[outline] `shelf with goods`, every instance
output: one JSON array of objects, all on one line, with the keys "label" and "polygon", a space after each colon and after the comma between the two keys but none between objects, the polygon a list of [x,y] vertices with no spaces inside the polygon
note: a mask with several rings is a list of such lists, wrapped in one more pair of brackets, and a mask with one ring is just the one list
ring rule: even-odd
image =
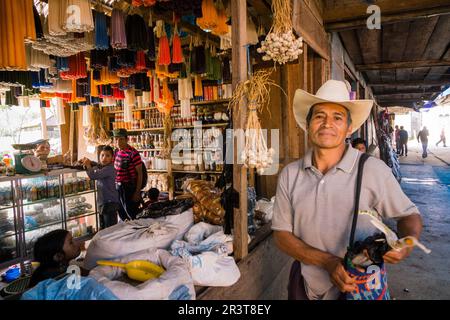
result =
[{"label": "shelf with goods", "polygon": [[[12,208],[0,208],[0,229],[5,237],[0,237],[0,267],[6,267],[13,264],[22,263],[31,258],[34,244],[39,237],[53,230],[60,229],[65,229],[71,232],[74,237],[85,236],[92,236],[98,229],[98,215],[96,201],[96,193],[95,184],[88,179],[85,172],[72,169],[65,169],[52,172],[30,176],[13,176],[14,180],[10,181],[13,191]],[[91,207],[78,212],[76,216],[70,215],[69,202],[84,196]],[[4,183],[0,183],[0,187],[4,187]]]},{"label": "shelf with goods", "polygon": [[63,186],[69,186],[63,190],[64,221],[65,229],[71,232],[73,237],[76,238],[85,235],[86,233],[95,234],[99,228],[99,220],[98,215],[96,186],[94,180],[90,180],[87,176],[86,172],[78,172],[80,173],[62,175]]}]

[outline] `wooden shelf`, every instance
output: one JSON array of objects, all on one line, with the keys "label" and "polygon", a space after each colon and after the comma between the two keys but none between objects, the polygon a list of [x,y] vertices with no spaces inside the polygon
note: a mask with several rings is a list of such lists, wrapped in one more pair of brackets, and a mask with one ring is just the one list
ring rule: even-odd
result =
[{"label": "wooden shelf", "polygon": [[[213,124],[206,124],[198,126],[190,126],[174,127],[173,126],[172,131],[178,129],[187,129],[204,128],[221,127],[225,127],[229,125],[229,123],[217,123]],[[157,131],[164,131],[164,127],[159,127],[158,128],[154,128],[134,129],[127,129],[128,132],[138,132]]]},{"label": "wooden shelf", "polygon": [[67,216],[67,221],[70,221],[82,218],[91,216],[96,215],[98,214],[95,212],[89,211],[87,212],[86,212],[82,214],[75,216]]},{"label": "wooden shelf", "polygon": [[169,171],[167,170],[162,170],[152,169],[148,169],[147,172],[151,173],[153,172],[166,173]]},{"label": "wooden shelf", "polygon": [[163,150],[162,148],[159,148],[155,149],[137,149],[138,152],[144,152],[155,151],[159,151]]},{"label": "wooden shelf", "polygon": [[195,174],[222,174],[222,172],[220,171],[188,171],[178,170],[174,170],[173,173],[178,173]]},{"label": "wooden shelf", "polygon": [[[141,111],[157,110],[157,107],[146,107],[148,108],[132,109],[132,112]],[[124,110],[116,110],[114,111],[108,111],[105,113],[110,114],[124,113]]]},{"label": "wooden shelf", "polygon": [[[190,104],[193,105],[203,105],[216,104],[227,103],[231,100],[229,99],[219,99],[221,100],[216,100],[198,101],[191,101]],[[181,105],[179,104],[175,104],[173,105],[177,107]]]},{"label": "wooden shelf", "polygon": [[227,125],[230,123],[216,123],[214,124],[207,124],[196,126],[189,126],[173,127],[172,130],[179,129],[187,129],[202,128],[219,127],[229,126]]},{"label": "wooden shelf", "polygon": [[138,132],[155,131],[164,131],[164,128],[162,127],[158,127],[160,128],[152,128],[136,129],[131,129],[129,130],[127,129],[128,132]]},{"label": "wooden shelf", "polygon": [[[218,104],[222,104],[227,103],[231,100],[229,99],[219,99],[221,100],[217,100],[197,101],[191,101],[190,104],[193,105],[203,105]],[[133,109],[132,112],[138,111],[157,110],[157,107],[146,107],[148,108]],[[112,111],[106,111],[107,114],[111,114],[124,113],[124,110],[116,110]],[[174,104],[175,107],[177,107],[181,105],[182,104]]]}]

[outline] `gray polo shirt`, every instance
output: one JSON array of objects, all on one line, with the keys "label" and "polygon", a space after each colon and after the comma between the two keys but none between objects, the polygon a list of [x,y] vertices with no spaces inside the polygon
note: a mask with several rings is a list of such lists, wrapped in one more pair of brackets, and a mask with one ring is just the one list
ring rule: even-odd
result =
[{"label": "gray polo shirt", "polygon": [[[348,245],[351,227],[358,162],[361,153],[349,145],[341,161],[324,175],[312,165],[312,150],[308,151],[304,158],[289,164],[282,171],[279,177],[273,214],[272,229],[291,232],[310,246],[343,258]],[[361,191],[360,210],[365,211],[374,211],[383,219],[397,219],[419,212],[417,208],[402,191],[391,170],[385,163],[371,156],[365,164]],[[301,263],[301,269],[305,282],[305,286],[310,299],[336,299],[339,294],[338,289],[333,286],[325,269],[315,266]],[[379,231],[371,224],[368,216],[359,215],[355,240],[362,240]]]}]

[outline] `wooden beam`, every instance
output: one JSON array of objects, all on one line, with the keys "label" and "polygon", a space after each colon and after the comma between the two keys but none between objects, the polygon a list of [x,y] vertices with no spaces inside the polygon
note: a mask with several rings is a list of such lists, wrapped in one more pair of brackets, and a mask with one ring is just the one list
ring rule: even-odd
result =
[{"label": "wooden beam", "polygon": [[444,16],[440,16],[438,23],[437,23],[430,39],[423,54],[422,59],[428,60],[431,59],[444,59],[443,56],[446,52],[448,45],[450,42],[450,15],[446,15]]},{"label": "wooden beam", "polygon": [[403,95],[416,95],[423,94],[421,95],[433,94],[442,92],[442,89],[441,91],[433,90],[425,91],[421,90],[423,91],[402,91],[388,92],[384,92],[374,93],[375,96],[379,98],[380,97],[384,96]]},{"label": "wooden beam", "polygon": [[[234,256],[236,260],[240,260],[247,256],[248,252],[247,201],[247,170],[242,164],[238,164],[238,160],[240,159],[240,155],[237,151],[237,145],[235,144],[234,152],[233,179],[233,188],[239,193],[239,208],[234,208]],[[241,82],[247,80],[247,60],[246,53],[247,51],[245,47],[247,38],[247,7],[246,0],[235,0],[231,2],[231,14],[233,18],[232,27],[232,73],[233,77],[232,81],[234,89]],[[234,110],[233,115],[233,128],[236,130],[245,128],[247,109],[247,101],[242,101],[238,110]]]},{"label": "wooden beam", "polygon": [[379,86],[388,87],[411,86],[422,86],[420,87],[429,86],[442,86],[450,84],[450,79],[443,79],[441,80],[419,81],[415,80],[411,81],[407,81],[385,82],[372,82],[367,84],[370,86],[375,87]]},{"label": "wooden beam", "polygon": [[381,100],[377,99],[377,101],[381,104],[388,104],[403,103],[401,102],[406,103],[410,102],[410,103],[422,101],[424,99],[417,98],[419,99],[408,99],[404,98],[406,99],[399,99],[385,100]]},{"label": "wooden beam", "polygon": [[383,100],[387,100],[391,101],[399,99],[399,100],[406,99],[411,99],[415,98],[420,99],[424,97],[428,99],[430,95],[434,94],[436,92],[424,93],[420,92],[422,93],[409,93],[389,94],[377,94],[375,95],[376,99]]},{"label": "wooden beam", "polygon": [[[412,10],[407,12],[393,13],[389,13],[383,10],[381,6],[381,24],[384,25],[427,18],[446,15],[450,14],[450,6],[447,1],[446,3],[436,7],[416,10]],[[327,20],[325,17],[325,29],[329,32],[356,29],[367,28],[367,20],[370,15],[366,14],[367,4],[362,12],[357,15],[349,16],[341,12],[342,16],[334,21]],[[347,5],[347,2],[341,1],[334,1],[344,4],[346,12],[354,12],[348,9],[352,7]],[[331,9],[329,9],[324,12],[327,12]],[[401,0],[396,2],[402,2]]]},{"label": "wooden beam", "polygon": [[407,68],[433,67],[442,66],[450,66],[450,60],[421,60],[419,61],[410,61],[396,62],[384,63],[364,64],[360,64],[355,66],[359,71],[376,70],[402,69]]},{"label": "wooden beam", "polygon": [[304,40],[310,47],[313,50],[325,59],[328,60],[330,59],[330,48],[327,35],[323,27],[315,16],[313,12],[309,6],[305,2],[305,0],[297,0],[293,2],[293,25],[295,32],[302,36]]}]

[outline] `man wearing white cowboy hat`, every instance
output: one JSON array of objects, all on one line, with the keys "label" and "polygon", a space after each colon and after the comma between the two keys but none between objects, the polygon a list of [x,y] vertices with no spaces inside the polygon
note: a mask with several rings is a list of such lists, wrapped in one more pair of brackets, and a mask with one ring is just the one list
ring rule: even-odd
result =
[{"label": "man wearing white cowboy hat", "polygon": [[[343,261],[347,248],[352,223],[358,163],[362,153],[345,143],[345,139],[358,129],[368,118],[373,104],[372,100],[349,100],[349,90],[343,81],[329,80],[313,95],[301,90],[296,91],[293,105],[295,118],[300,127],[307,132],[312,147],[303,158],[286,166],[282,171],[279,177],[274,208],[272,226],[275,242],[280,249],[295,259],[291,272],[289,294],[289,299],[342,299],[344,292],[350,292],[356,289],[355,279],[348,274],[344,268]],[[392,218],[397,220],[397,227],[400,237],[412,236],[418,239],[422,228],[422,222],[418,209],[403,192],[388,166],[372,156],[366,162],[363,174],[359,210],[376,212],[381,218]],[[370,222],[370,218],[358,216],[355,239],[364,239],[374,233],[375,228]],[[413,248],[406,248],[399,251],[388,251],[383,257],[386,263],[398,263],[409,255]]]}]

